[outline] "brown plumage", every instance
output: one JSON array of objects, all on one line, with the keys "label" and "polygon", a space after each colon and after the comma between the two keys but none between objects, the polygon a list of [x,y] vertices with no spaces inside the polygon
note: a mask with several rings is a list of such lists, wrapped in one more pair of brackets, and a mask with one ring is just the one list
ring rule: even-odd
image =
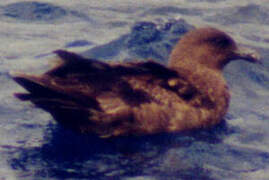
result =
[{"label": "brown plumage", "polygon": [[172,52],[167,67],[152,61],[123,63],[107,63],[84,58],[76,54],[61,50],[54,52],[59,56],[60,63],[49,71],[41,75],[13,74],[14,80],[24,87],[30,93],[15,94],[22,100],[29,100],[37,106],[51,113],[58,122],[66,126],[84,133],[93,133],[103,137],[126,135],[139,135],[166,132],[176,132],[212,126],[220,122],[227,111],[230,97],[228,88],[222,74],[223,67],[232,60],[243,59],[252,62],[258,62],[258,55],[236,45],[233,39],[222,31],[212,28],[201,28],[192,31],[183,36]]}]

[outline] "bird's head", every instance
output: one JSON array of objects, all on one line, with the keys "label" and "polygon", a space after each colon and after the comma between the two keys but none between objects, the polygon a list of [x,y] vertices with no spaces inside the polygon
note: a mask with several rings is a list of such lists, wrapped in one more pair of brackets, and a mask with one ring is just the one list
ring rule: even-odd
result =
[{"label": "bird's head", "polygon": [[212,69],[221,70],[223,69],[225,65],[231,61],[240,59],[255,63],[259,63],[259,54],[253,50],[239,45],[227,34],[215,28],[208,27],[206,28],[200,28],[189,32],[182,37],[171,53],[169,62],[169,66],[174,67],[182,66],[186,62],[189,64],[198,63]]}]

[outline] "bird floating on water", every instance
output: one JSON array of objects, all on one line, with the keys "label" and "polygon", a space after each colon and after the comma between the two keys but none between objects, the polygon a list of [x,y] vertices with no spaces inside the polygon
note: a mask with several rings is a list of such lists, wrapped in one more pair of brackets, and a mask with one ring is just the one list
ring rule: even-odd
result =
[{"label": "bird floating on water", "polygon": [[20,100],[30,101],[37,106],[49,112],[60,124],[83,133],[95,134],[101,137],[109,137],[125,135],[144,135],[165,132],[177,132],[208,127],[217,124],[222,120],[228,109],[230,97],[228,88],[222,73],[224,66],[234,60],[240,59],[255,63],[259,62],[259,56],[256,52],[239,46],[229,35],[215,28],[207,27],[190,31],[183,36],[173,49],[170,56],[168,66],[162,65],[152,61],[119,63],[115,62],[107,63],[91,59],[87,59],[77,54],[63,50],[56,50],[58,64],[48,71],[40,75],[36,75],[20,73],[12,73],[13,79],[29,92],[15,94]]}]

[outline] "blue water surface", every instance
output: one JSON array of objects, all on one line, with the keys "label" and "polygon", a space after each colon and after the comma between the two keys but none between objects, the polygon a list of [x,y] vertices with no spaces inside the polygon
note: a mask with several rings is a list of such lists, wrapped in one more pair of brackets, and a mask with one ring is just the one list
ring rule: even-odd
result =
[{"label": "blue water surface", "polygon": [[[31,1],[8,0],[0,3],[0,84],[0,180],[19,179],[87,179],[160,180],[164,179],[179,180],[199,179],[216,180],[231,179],[258,180],[269,180],[269,45],[269,4],[264,1],[238,0],[192,0],[172,1],[151,0],[141,1],[123,0],[115,1],[91,0],[68,1],[64,0],[53,1],[49,0]],[[49,67],[48,63],[53,57],[52,51],[58,49],[66,49],[80,53],[84,56],[109,61],[113,60],[130,61],[134,59],[154,59],[159,62],[165,64],[173,46],[183,34],[192,29],[201,26],[212,26],[222,29],[231,34],[239,43],[257,50],[260,54],[264,65],[256,65],[240,61],[229,64],[224,73],[233,94],[229,111],[222,123],[209,129],[196,131],[188,133],[162,134],[139,137],[124,137],[109,139],[100,139],[96,137],[78,134],[69,130],[54,122],[53,118],[47,113],[40,109],[35,108],[31,103],[21,102],[13,97],[13,93],[24,90],[13,82],[8,72],[12,71],[37,72],[45,71]]]}]

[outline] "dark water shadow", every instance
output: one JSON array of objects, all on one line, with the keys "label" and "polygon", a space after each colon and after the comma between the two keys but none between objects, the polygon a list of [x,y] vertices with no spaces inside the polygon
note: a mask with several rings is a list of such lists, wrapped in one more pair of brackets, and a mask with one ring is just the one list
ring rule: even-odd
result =
[{"label": "dark water shadow", "polygon": [[[172,19],[168,21],[156,23],[148,21],[142,21],[135,23],[130,32],[106,44],[94,47],[93,48],[82,53],[83,56],[93,58],[105,60],[118,59],[130,60],[137,59],[153,59],[161,63],[166,62],[169,56],[171,50],[173,46],[179,39],[184,34],[190,30],[194,28],[194,27],[182,19],[176,20]],[[126,54],[126,57],[122,57],[122,54]]]},{"label": "dark water shadow", "polygon": [[[217,144],[221,143],[224,137],[232,133],[227,127],[225,122],[216,127],[206,130],[177,134],[161,134],[149,136],[135,137],[124,137],[108,139],[101,139],[95,136],[83,135],[67,130],[57,125],[49,125],[44,137],[46,141],[41,147],[27,148],[17,148],[14,153],[10,154],[9,163],[12,169],[15,170],[20,178],[53,178],[57,179],[74,178],[79,179],[83,178],[106,179],[116,179],[125,177],[146,176],[152,176],[158,179],[163,179],[165,174],[170,176],[173,179],[188,179],[192,178],[199,179],[210,179],[210,172],[202,167],[203,162],[199,163],[195,162],[184,167],[177,163],[176,164],[170,163],[169,157],[172,154],[168,152],[172,149],[178,150],[179,154],[175,154],[175,158],[183,158],[180,150],[187,151],[195,143],[199,142],[205,146]],[[166,168],[174,168],[180,166],[176,170],[170,171]]]}]

